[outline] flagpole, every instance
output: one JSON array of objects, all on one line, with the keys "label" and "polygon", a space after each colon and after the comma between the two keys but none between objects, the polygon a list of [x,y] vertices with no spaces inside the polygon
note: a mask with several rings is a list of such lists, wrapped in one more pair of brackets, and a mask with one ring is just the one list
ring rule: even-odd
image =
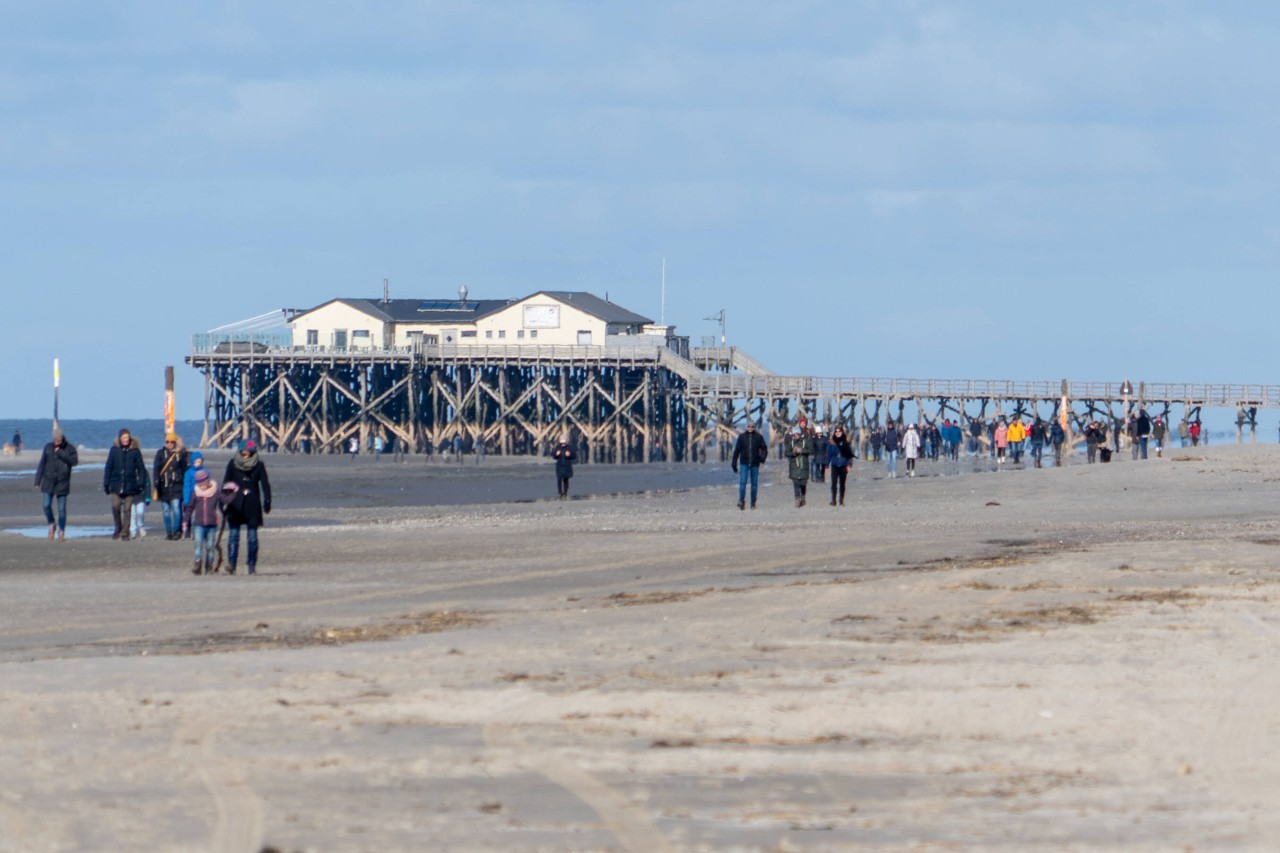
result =
[{"label": "flagpole", "polygon": [[56,429],[59,424],[59,402],[58,397],[59,393],[60,377],[59,361],[56,357],[53,362],[53,425]]}]

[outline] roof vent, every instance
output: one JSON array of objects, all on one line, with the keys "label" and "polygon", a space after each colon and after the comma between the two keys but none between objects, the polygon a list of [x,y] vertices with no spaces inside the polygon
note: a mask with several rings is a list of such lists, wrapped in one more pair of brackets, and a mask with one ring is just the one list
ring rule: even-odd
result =
[{"label": "roof vent", "polygon": [[465,284],[460,286],[459,291],[459,295],[460,301],[465,303],[467,299],[468,294],[468,290]]}]

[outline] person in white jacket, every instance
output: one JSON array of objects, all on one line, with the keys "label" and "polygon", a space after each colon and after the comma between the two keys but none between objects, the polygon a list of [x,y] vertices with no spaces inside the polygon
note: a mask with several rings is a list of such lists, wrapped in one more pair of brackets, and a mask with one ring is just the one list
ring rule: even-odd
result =
[{"label": "person in white jacket", "polygon": [[915,423],[910,423],[902,438],[903,455],[906,460],[906,466],[909,477],[914,477],[916,460],[919,456],[922,443],[920,432]]}]

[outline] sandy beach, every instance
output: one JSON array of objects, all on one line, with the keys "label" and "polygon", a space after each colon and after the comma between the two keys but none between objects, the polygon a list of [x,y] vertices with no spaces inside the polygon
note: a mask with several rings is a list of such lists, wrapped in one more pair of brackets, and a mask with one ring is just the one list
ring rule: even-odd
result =
[{"label": "sandy beach", "polygon": [[[574,500],[556,501],[549,461],[487,459],[483,465],[265,456],[275,492],[257,577],[192,577],[190,542],[164,542],[158,506],[149,510],[150,539],[124,543],[97,536],[59,542],[0,532],[0,720],[0,851],[126,850],[299,851],[367,850],[641,851],[1006,850],[1264,851],[1280,849],[1278,591],[1280,447],[1275,444],[1171,449],[1163,459],[993,472],[983,463],[924,463],[919,478],[884,480],[879,466],[858,462],[845,507],[829,507],[822,482],[797,510],[782,465],[768,463],[758,511],[737,510],[736,478],[725,465],[579,466]],[[43,527],[30,452],[0,462],[1,529]],[[72,529],[107,525],[109,508],[91,457],[73,482]]]}]

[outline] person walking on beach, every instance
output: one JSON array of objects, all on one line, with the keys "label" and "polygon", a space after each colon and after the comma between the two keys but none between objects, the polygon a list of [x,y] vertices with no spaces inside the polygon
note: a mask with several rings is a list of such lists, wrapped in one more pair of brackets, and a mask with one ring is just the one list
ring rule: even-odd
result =
[{"label": "person walking on beach", "polygon": [[1066,434],[1059,420],[1055,419],[1050,426],[1049,433],[1049,441],[1053,448],[1055,461],[1055,467],[1062,467],[1062,453],[1066,438]]},{"label": "person walking on beach", "polygon": [[[195,478],[199,471],[205,468],[203,456],[200,451],[193,451],[189,454],[187,470],[184,475],[182,502],[184,507],[192,500],[194,490]],[[186,538],[191,538],[193,534],[189,526],[185,533]]]},{"label": "person walking on beach", "polygon": [[348,452],[351,456],[352,461],[355,461],[359,453],[359,441],[358,437],[353,435],[350,438],[348,442]]},{"label": "person walking on beach", "polygon": [[882,428],[877,425],[871,432],[870,439],[871,454],[870,459],[875,462],[881,461],[882,451],[884,439],[884,434]]},{"label": "person walking on beach", "polygon": [[1151,419],[1148,413],[1145,409],[1140,409],[1135,419],[1135,433],[1139,450],[1139,457],[1145,461],[1148,457],[1148,443],[1150,438],[1151,428]]},{"label": "person walking on beach", "polygon": [[1105,434],[1100,423],[1096,420],[1089,422],[1085,429],[1085,438],[1087,450],[1087,462],[1093,465],[1097,460],[1099,446],[1105,443]]},{"label": "person walking on beach", "polygon": [[1167,433],[1167,426],[1162,418],[1156,417],[1152,423],[1151,432],[1151,439],[1153,443],[1156,457],[1161,458],[1164,440]]},{"label": "person walking on beach", "polygon": [[11,442],[11,443],[15,457],[20,454],[23,447],[23,441],[20,430],[15,429]]},{"label": "person walking on beach", "polygon": [[891,420],[886,423],[883,438],[883,450],[886,461],[886,468],[889,478],[896,478],[897,472],[897,462],[900,445],[900,438],[896,424]]},{"label": "person walking on beach", "polygon": [[[144,463],[143,468],[143,483],[141,491],[135,496],[130,516],[130,534],[133,538],[140,539],[145,538],[146,534],[145,523],[145,513],[153,497],[153,492],[151,476]],[[134,442],[140,456],[143,455],[140,443],[135,437]]]},{"label": "person walking on beach", "polygon": [[1034,419],[1028,431],[1028,439],[1034,468],[1042,468],[1043,449],[1047,436],[1046,427],[1042,419],[1037,415]]},{"label": "person walking on beach", "polygon": [[166,434],[164,447],[158,450],[154,459],[152,476],[157,498],[161,503],[166,539],[172,541],[182,538],[183,497],[185,490],[185,482],[188,465],[188,454],[178,435],[171,432]]},{"label": "person walking on beach", "polygon": [[148,479],[146,468],[141,452],[127,428],[122,428],[108,453],[104,467],[103,482],[104,493],[110,495],[114,528],[112,539],[129,541],[132,522],[132,510],[135,500],[142,494]]},{"label": "person walking on beach", "polygon": [[749,420],[744,430],[738,437],[734,447],[731,462],[731,470],[739,475],[739,499],[737,505],[740,510],[745,509],[747,483],[750,482],[750,507],[755,510],[757,502],[759,467],[767,459],[768,449],[766,441],[756,430],[756,424]]},{"label": "person walking on beach", "polygon": [[1198,446],[1201,434],[1201,422],[1197,419],[1189,424],[1189,433],[1192,446]]},{"label": "person walking on beach", "polygon": [[194,540],[194,564],[193,573],[198,575],[215,572],[215,540],[220,511],[225,515],[227,507],[233,497],[233,491],[219,491],[217,482],[211,477],[206,468],[194,469],[194,484],[191,498],[185,503],[181,519],[181,528],[183,532],[189,531]]},{"label": "person walking on beach", "polygon": [[568,498],[570,481],[573,476],[573,464],[576,459],[576,455],[570,443],[567,435],[562,435],[558,443],[551,453],[552,457],[555,461],[555,470],[557,483],[558,499]]},{"label": "person walking on beach", "polygon": [[921,453],[922,443],[920,431],[913,421],[908,426],[902,437],[902,452],[906,462],[907,476],[912,478],[915,476],[916,462]]},{"label": "person walking on beach", "polygon": [[1008,431],[1008,425],[1002,416],[995,426],[992,435],[992,440],[996,458],[997,465],[1003,465],[1005,460],[1009,444]]},{"label": "person walking on beach", "polygon": [[1023,448],[1027,435],[1027,430],[1019,415],[1015,414],[1007,429],[1007,437],[1012,463],[1021,465]]},{"label": "person walking on beach", "polygon": [[789,476],[792,481],[796,508],[803,507],[806,502],[807,486],[810,475],[810,460],[813,453],[813,444],[811,436],[805,431],[801,425],[797,424],[792,429],[786,440],[784,453],[789,462]]},{"label": "person walking on beach", "polygon": [[271,487],[265,464],[259,458],[256,443],[250,439],[241,442],[238,454],[228,461],[224,479],[224,490],[230,485],[235,485],[230,502],[225,511],[228,528],[227,555],[228,573],[235,573],[237,567],[241,526],[247,527],[247,574],[255,574],[259,551],[258,529],[264,524],[266,514],[270,513],[272,505]]},{"label": "person walking on beach", "polygon": [[855,453],[842,426],[837,424],[832,430],[825,454],[827,464],[831,477],[831,506],[844,505],[848,471]]},{"label": "person walking on beach", "polygon": [[[69,494],[72,470],[78,463],[78,452],[75,446],[69,443],[61,429],[54,426],[52,433],[52,441],[45,445],[35,473],[35,486],[41,490],[43,497],[43,511],[49,528],[48,539],[65,540],[67,498]],[[56,518],[54,512],[56,502]]]}]

